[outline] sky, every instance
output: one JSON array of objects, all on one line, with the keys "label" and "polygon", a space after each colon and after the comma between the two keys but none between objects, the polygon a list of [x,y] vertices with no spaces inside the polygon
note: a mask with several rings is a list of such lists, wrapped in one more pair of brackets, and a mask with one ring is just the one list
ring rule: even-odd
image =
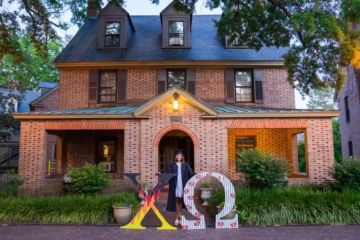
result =
[{"label": "sky", "polygon": [[[159,5],[153,4],[152,5],[150,0],[126,0],[124,7],[130,15],[159,15],[160,13],[172,0],[160,0]],[[222,10],[218,8],[213,10],[212,11],[205,7],[205,0],[199,0],[196,6],[196,14],[202,15],[207,14],[215,14],[217,15],[222,13]],[[302,98],[299,92],[295,91],[296,108],[304,109],[308,108],[306,106],[307,99],[305,102]],[[58,30],[59,35],[63,36],[63,37],[67,34],[71,35],[75,35],[78,30],[77,26],[74,26],[66,31]],[[71,17],[71,13],[68,11],[64,16],[63,20],[67,20]],[[7,8],[6,4],[8,1],[4,1],[4,6],[2,6]],[[107,2],[106,0],[103,2]]]}]

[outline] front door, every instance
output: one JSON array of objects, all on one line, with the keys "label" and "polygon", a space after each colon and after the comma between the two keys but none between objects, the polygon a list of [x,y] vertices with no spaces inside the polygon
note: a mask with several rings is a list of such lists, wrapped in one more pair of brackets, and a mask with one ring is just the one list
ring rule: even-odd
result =
[{"label": "front door", "polygon": [[183,137],[163,137],[160,142],[159,147],[159,172],[165,173],[167,169],[169,164],[170,164],[174,161],[175,155],[175,151],[179,149],[181,149],[182,150],[185,157],[185,161],[189,163],[192,169],[194,169],[194,153],[193,144],[191,138],[187,136]]}]

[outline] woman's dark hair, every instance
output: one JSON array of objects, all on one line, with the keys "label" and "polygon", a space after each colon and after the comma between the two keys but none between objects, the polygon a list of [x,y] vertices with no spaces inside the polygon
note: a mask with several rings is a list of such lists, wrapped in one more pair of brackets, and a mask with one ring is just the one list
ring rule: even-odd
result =
[{"label": "woman's dark hair", "polygon": [[[181,152],[182,158],[181,159],[181,163],[185,162],[185,158],[183,154]],[[176,156],[180,154],[176,154],[174,159],[174,163],[176,163]]]}]

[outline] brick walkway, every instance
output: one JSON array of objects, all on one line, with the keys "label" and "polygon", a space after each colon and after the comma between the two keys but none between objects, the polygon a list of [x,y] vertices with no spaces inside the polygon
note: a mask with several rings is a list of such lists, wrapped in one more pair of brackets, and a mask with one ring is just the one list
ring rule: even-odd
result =
[{"label": "brick walkway", "polygon": [[151,239],[164,240],[173,239],[171,240],[180,239],[186,240],[189,239],[205,240],[214,239],[232,239],[255,240],[265,239],[268,240],[345,240],[353,240],[360,239],[360,226],[295,226],[273,227],[241,227],[238,229],[217,229],[210,227],[205,230],[197,230],[187,231],[183,230],[171,231],[158,231],[153,227],[149,227],[145,230],[138,231],[128,230],[122,230],[117,226],[100,226],[50,225],[22,225],[18,226],[0,226],[0,240],[87,240],[91,239],[112,240],[125,240],[142,239],[147,240]]}]

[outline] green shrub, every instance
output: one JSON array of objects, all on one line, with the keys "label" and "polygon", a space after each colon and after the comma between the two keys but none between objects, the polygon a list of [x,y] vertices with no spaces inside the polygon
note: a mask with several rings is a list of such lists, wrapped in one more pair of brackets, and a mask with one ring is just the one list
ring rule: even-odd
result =
[{"label": "green shrub", "polygon": [[[236,189],[236,198],[237,212],[241,214],[238,221],[252,225],[275,225],[298,224],[330,224],[334,225],[345,224],[360,224],[360,192],[352,189],[346,189],[342,192],[332,191],[331,188],[322,186],[287,186],[282,188],[260,189],[252,189],[248,188],[240,189]],[[214,192],[209,202],[209,212],[211,216],[215,216],[217,212],[216,206],[220,203],[225,200],[224,191],[225,190],[221,189]]]},{"label": "green shrub", "polygon": [[351,157],[341,161],[340,163],[335,162],[333,166],[329,169],[329,174],[333,179],[334,180],[330,183],[335,189],[340,190],[346,187],[354,189],[359,191],[360,189],[360,159],[357,159],[353,157]]},{"label": "green shrub", "polygon": [[133,207],[133,216],[135,215],[138,210],[140,205],[137,197],[134,193],[128,192],[123,192],[118,195],[119,197],[118,201],[113,204],[113,206],[118,207],[127,207],[132,205]]},{"label": "green shrub", "polygon": [[93,196],[79,195],[69,195],[65,197],[46,197],[42,196],[25,198],[21,197],[8,198],[0,199],[0,223],[9,223],[13,222],[18,223],[51,223],[74,224],[104,224],[113,223],[115,220],[113,216],[113,210],[112,206],[123,199],[125,194],[127,200],[132,202],[133,208],[133,216],[139,209],[139,202],[135,194],[130,192],[124,192],[124,193],[113,195],[97,195]]},{"label": "green shrub", "polygon": [[3,176],[6,180],[6,181],[4,184],[1,188],[0,193],[0,198],[12,196],[16,196],[18,187],[22,185],[24,183],[25,179],[23,178],[19,178],[18,174],[17,173],[14,169],[13,169],[6,171]]},{"label": "green shrub", "polygon": [[74,168],[70,170],[69,177],[71,178],[72,184],[66,186],[67,190],[71,193],[80,194],[86,194],[93,195],[110,186],[111,182],[111,177],[109,173],[104,172],[104,166],[86,163],[82,168]]},{"label": "green shrub", "polygon": [[238,157],[236,161],[239,167],[239,170],[245,172],[245,178],[250,180],[250,186],[257,188],[267,188],[282,185],[287,185],[286,177],[288,173],[288,163],[276,157],[272,154],[263,153],[262,151],[257,148],[250,149],[246,149],[240,152],[237,152]]}]

